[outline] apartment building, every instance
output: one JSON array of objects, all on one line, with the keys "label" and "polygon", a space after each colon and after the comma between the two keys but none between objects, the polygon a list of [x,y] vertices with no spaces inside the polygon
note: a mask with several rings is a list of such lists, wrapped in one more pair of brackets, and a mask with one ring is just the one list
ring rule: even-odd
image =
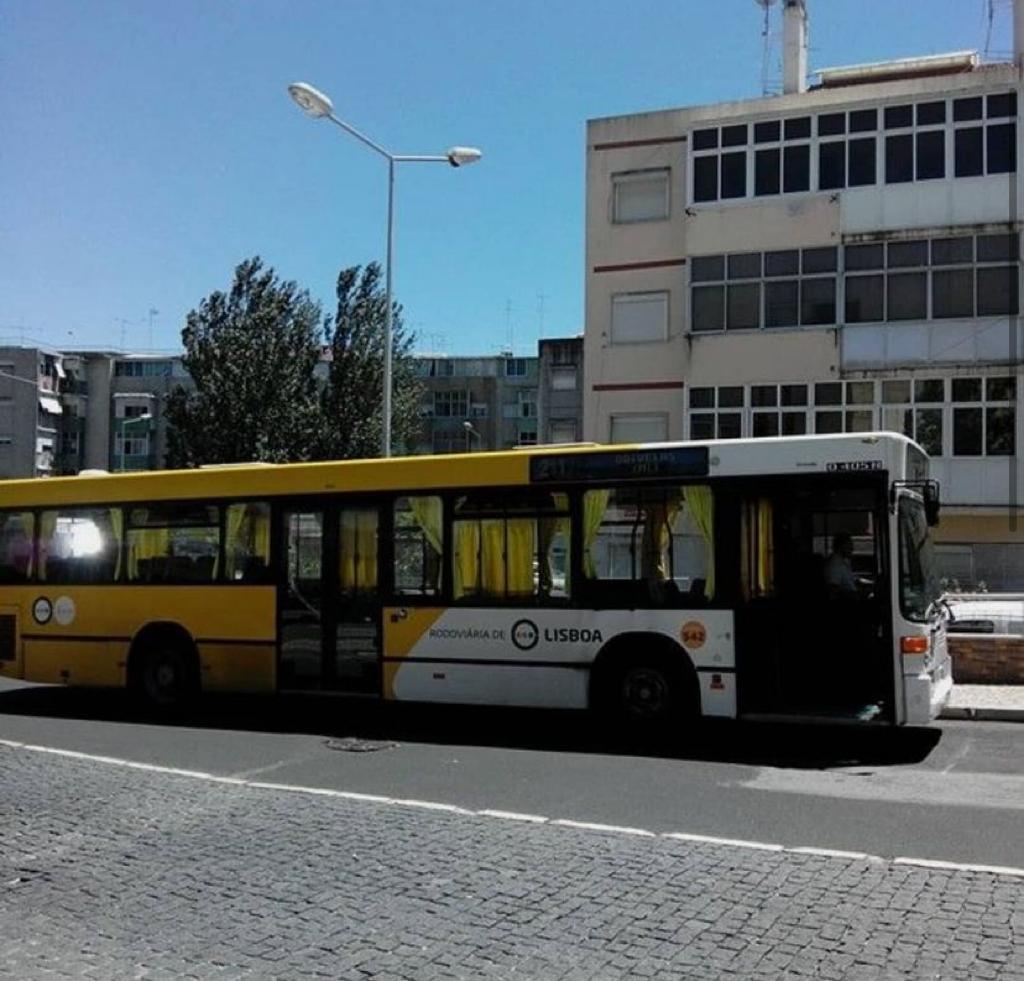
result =
[{"label": "apartment building", "polygon": [[60,454],[63,424],[63,407],[58,392],[65,374],[60,353],[52,350],[33,346],[20,347],[0,347],[0,479],[21,476],[46,476],[61,470]]},{"label": "apartment building", "polygon": [[581,441],[583,437],[583,336],[567,338],[541,339],[538,343],[538,438],[541,443],[565,443]]},{"label": "apartment building", "polygon": [[424,390],[420,436],[407,451],[415,453],[444,453],[504,449],[520,445],[531,445],[538,442],[538,359],[534,357],[518,357],[507,351],[494,356],[475,357],[422,355],[415,358],[416,375]]},{"label": "apartment building", "polygon": [[[1016,63],[983,63],[972,51],[820,71],[813,87],[806,85],[806,0],[785,0],[785,92],[779,96],[592,120],[587,128],[586,291],[584,438],[610,442],[896,429],[915,438],[930,452],[946,505],[937,536],[942,567],[952,579],[1004,588],[1024,588],[1024,419],[1018,408],[1024,350],[1020,313],[1020,46]],[[1024,1],[1016,0],[1018,38],[1024,21]]]},{"label": "apartment building", "polygon": [[178,356],[124,353],[113,351],[56,351],[33,347],[0,347],[0,478],[76,473],[83,469],[120,470],[142,470],[162,467],[166,451],[166,397],[175,386],[192,384]]}]

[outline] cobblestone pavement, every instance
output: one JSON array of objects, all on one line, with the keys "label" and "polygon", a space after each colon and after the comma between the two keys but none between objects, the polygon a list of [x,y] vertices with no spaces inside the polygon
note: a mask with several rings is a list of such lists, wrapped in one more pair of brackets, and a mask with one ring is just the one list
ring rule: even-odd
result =
[{"label": "cobblestone pavement", "polygon": [[383,979],[528,978],[588,980],[608,978],[851,978],[1024,979],[1024,879],[983,873],[894,866],[884,861],[795,854],[601,832],[228,784],[0,747],[0,977],[174,978],[181,977]]}]

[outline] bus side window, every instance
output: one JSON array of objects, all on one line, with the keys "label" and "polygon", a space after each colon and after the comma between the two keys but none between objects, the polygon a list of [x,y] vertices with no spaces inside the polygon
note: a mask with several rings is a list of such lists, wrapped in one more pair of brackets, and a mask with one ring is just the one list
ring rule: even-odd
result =
[{"label": "bus side window", "polygon": [[268,581],[270,562],[270,504],[265,502],[247,502],[228,505],[226,510],[225,539],[225,579],[234,582],[259,583]]},{"label": "bus side window", "polygon": [[704,604],[715,598],[714,538],[714,503],[711,489],[706,484],[681,487],[655,488],[619,488],[587,491],[583,497],[583,567],[588,595],[601,606],[627,601],[640,606],[684,606]]},{"label": "bus side window", "polygon": [[535,603],[550,600],[559,603],[568,598],[570,519],[567,493],[533,492],[521,490],[506,496],[500,492],[467,495],[456,499],[452,525],[453,599]]},{"label": "bus side window", "polygon": [[0,512],[0,582],[9,583],[22,582],[33,576],[33,566],[34,514],[27,512]]},{"label": "bus side window", "polygon": [[218,505],[183,503],[134,506],[128,510],[127,553],[127,579],[131,582],[165,582],[204,583],[216,580],[218,573],[220,534],[220,514]]},{"label": "bus side window", "polygon": [[123,514],[120,508],[75,509],[43,511],[41,516],[39,538],[39,580],[52,583],[107,583],[119,579],[121,568],[121,546],[123,531]]},{"label": "bus side window", "polygon": [[394,502],[394,589],[396,594],[406,596],[435,596],[440,594],[443,545],[443,513],[442,500],[438,495],[401,497]]}]

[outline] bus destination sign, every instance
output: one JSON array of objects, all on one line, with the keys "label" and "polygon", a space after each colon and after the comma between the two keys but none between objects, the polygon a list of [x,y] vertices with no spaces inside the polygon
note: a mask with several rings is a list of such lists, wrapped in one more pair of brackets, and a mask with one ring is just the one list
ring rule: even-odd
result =
[{"label": "bus destination sign", "polygon": [[707,476],[709,469],[708,447],[692,446],[660,449],[611,451],[594,453],[572,453],[535,456],[530,459],[530,479],[532,483],[543,483],[577,481],[598,481]]}]

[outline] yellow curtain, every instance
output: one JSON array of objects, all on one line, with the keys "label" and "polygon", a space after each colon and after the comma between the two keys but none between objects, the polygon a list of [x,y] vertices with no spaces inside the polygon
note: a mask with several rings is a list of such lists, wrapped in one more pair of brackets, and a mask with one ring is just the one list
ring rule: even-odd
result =
[{"label": "yellow curtain", "polygon": [[536,520],[532,518],[518,518],[507,520],[507,593],[511,596],[532,596],[535,592],[534,566],[537,554]]},{"label": "yellow curtain", "polygon": [[44,511],[41,515],[39,545],[39,577],[44,582],[47,577],[47,563],[52,549],[58,515],[56,511]]},{"label": "yellow curtain", "polygon": [[229,581],[233,581],[237,578],[241,578],[240,574],[243,570],[239,568],[239,560],[245,558],[251,553],[250,530],[248,518],[248,506],[241,504],[232,504],[227,507],[225,527],[226,537],[226,576]]},{"label": "yellow curtain", "polygon": [[260,560],[268,567],[270,563],[270,510],[268,505],[251,505],[248,510],[252,535],[251,555]]},{"label": "yellow curtain", "polygon": [[503,596],[506,588],[505,551],[505,523],[503,519],[486,519],[479,522],[481,539],[481,573],[480,580],[481,592],[486,596]]},{"label": "yellow curtain", "polygon": [[114,546],[116,550],[116,555],[114,575],[115,581],[119,581],[122,561],[122,550],[124,519],[123,513],[120,508],[112,508],[108,511],[112,537],[114,540]]},{"label": "yellow curtain", "polygon": [[770,595],[774,590],[773,508],[770,500],[763,498],[745,503],[743,515],[743,526],[741,540],[741,586],[745,598],[756,598]]},{"label": "yellow curtain", "polygon": [[422,529],[429,544],[440,555],[443,550],[442,501],[440,497],[432,496],[407,498],[409,505],[415,519]]},{"label": "yellow curtain", "polygon": [[151,529],[134,529],[129,532],[128,557],[128,581],[136,581],[139,577],[139,571],[138,564],[140,560],[165,557],[170,554],[170,531],[166,528],[155,528]]},{"label": "yellow curtain", "polygon": [[591,550],[599,532],[612,492],[608,490],[593,490],[584,493],[583,512],[583,563],[584,573],[587,578],[595,578],[597,573]]},{"label": "yellow curtain", "polygon": [[687,508],[704,541],[706,554],[705,597],[710,601],[714,599],[716,582],[715,577],[714,528],[714,503],[711,488],[706,485],[693,485],[684,489],[684,497]]},{"label": "yellow curtain", "polygon": [[480,590],[480,565],[479,560],[480,534],[479,521],[458,521],[453,524],[454,549],[453,562],[453,593],[455,600],[476,593]]},{"label": "yellow curtain", "polygon": [[372,591],[377,586],[377,542],[378,518],[376,510],[353,510],[340,511],[340,584],[342,589],[361,591]]}]

